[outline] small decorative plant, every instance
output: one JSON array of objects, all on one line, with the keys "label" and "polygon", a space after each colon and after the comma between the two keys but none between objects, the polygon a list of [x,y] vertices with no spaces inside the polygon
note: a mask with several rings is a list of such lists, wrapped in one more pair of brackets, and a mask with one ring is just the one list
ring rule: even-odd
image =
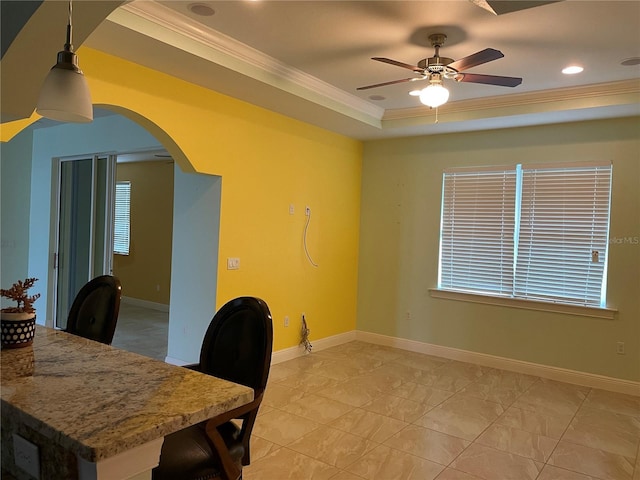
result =
[{"label": "small decorative plant", "polygon": [[32,304],[40,297],[40,293],[29,296],[28,291],[38,279],[36,278],[27,278],[23,281],[19,280],[9,289],[0,289],[0,296],[13,300],[17,302],[17,306],[11,307],[6,307],[1,309],[2,312],[11,313],[34,313],[35,309]]}]

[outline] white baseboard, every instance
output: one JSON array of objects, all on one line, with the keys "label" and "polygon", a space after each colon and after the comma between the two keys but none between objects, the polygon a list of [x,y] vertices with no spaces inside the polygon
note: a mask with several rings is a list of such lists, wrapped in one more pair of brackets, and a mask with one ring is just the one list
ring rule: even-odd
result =
[{"label": "white baseboard", "polygon": [[121,303],[126,303],[126,304],[155,310],[168,313],[169,311],[169,304],[163,304],[135,298],[123,296],[121,298]]},{"label": "white baseboard", "polygon": [[531,375],[563,382],[632,395],[640,396],[640,382],[621,379],[556,367],[507,358],[421,342],[362,331],[356,331],[355,339],[359,341],[388,346],[402,349],[480,365],[495,368]]},{"label": "white baseboard", "polygon": [[[387,346],[464,362],[536,376],[553,380],[621,393],[640,396],[640,382],[621,379],[556,367],[448,347],[378,334],[356,330],[312,341],[312,352],[319,351],[356,340],[374,344]],[[272,355],[272,365],[296,358],[308,354],[301,345],[276,351]],[[182,366],[188,363],[171,357],[165,357],[165,363]]]},{"label": "white baseboard", "polygon": [[[311,342],[312,346],[312,352],[319,351],[356,340],[356,331],[352,331],[313,341]],[[296,358],[307,354],[303,346],[300,345],[291,347],[273,352],[272,357],[272,365]]]}]

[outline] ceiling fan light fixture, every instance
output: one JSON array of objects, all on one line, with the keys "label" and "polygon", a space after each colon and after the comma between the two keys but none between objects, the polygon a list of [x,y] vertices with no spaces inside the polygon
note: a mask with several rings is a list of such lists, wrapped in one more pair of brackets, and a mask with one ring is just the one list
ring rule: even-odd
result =
[{"label": "ceiling fan light fixture", "polygon": [[439,83],[433,83],[428,86],[421,91],[419,96],[421,103],[432,108],[436,108],[444,104],[448,101],[449,95],[449,91],[442,84],[438,82]]},{"label": "ceiling fan light fixture", "polygon": [[72,28],[71,21],[72,5],[69,1],[69,21],[67,27],[67,36],[64,49],[57,54],[57,62],[51,69],[46,77],[40,92],[36,108],[36,112],[44,117],[58,121],[84,123],[91,122],[93,118],[93,107],[90,93],[86,79],[78,64],[78,60],[71,43]]}]

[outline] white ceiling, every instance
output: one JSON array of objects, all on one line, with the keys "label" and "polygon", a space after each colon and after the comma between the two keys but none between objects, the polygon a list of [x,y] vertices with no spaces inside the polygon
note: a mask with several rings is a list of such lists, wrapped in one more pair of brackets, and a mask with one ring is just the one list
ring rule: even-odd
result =
[{"label": "white ceiling", "polygon": [[[495,16],[467,0],[431,1],[343,1],[339,0],[307,1],[236,0],[232,1],[168,1],[134,0],[115,9],[85,40],[84,44],[252,103],[359,139],[366,139],[506,127],[640,114],[640,65],[624,66],[620,62],[640,55],[640,1],[589,1],[566,0]],[[434,54],[427,37],[432,33],[444,33],[449,37],[439,54],[456,60],[489,47],[502,51],[506,57],[468,70],[474,73],[523,77],[522,85],[512,88],[445,81],[451,93],[449,103],[439,108],[437,124],[435,112],[407,94],[410,89],[427,84],[424,80],[359,91],[356,87],[414,76],[412,71],[369,59],[374,56],[388,57],[411,65]],[[570,77],[559,71],[571,62],[583,65],[585,72]],[[189,10],[195,2],[210,8],[215,14],[200,17]],[[77,8],[81,16],[85,10],[100,2],[81,2]],[[518,1],[506,5],[521,7],[528,2]]]}]

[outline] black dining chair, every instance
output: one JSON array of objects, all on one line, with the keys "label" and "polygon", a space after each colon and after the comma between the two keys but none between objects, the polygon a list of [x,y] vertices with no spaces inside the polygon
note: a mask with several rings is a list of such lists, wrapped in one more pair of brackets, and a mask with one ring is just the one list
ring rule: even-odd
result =
[{"label": "black dining chair", "polygon": [[152,472],[152,480],[207,480],[211,479],[236,480],[242,477],[242,467],[250,464],[250,437],[264,393],[270,368],[273,337],[272,319],[268,306],[263,300],[253,297],[239,297],[225,304],[214,316],[205,335],[201,350],[199,363],[186,367],[214,376],[250,387],[254,390],[254,400],[248,404],[198,424],[166,436],[161,451],[159,465]]},{"label": "black dining chair", "polygon": [[102,275],[91,280],[82,287],[74,299],[68,317],[65,331],[69,333],[110,345],[113,339],[118,318],[122,288],[118,278],[110,275]]}]

